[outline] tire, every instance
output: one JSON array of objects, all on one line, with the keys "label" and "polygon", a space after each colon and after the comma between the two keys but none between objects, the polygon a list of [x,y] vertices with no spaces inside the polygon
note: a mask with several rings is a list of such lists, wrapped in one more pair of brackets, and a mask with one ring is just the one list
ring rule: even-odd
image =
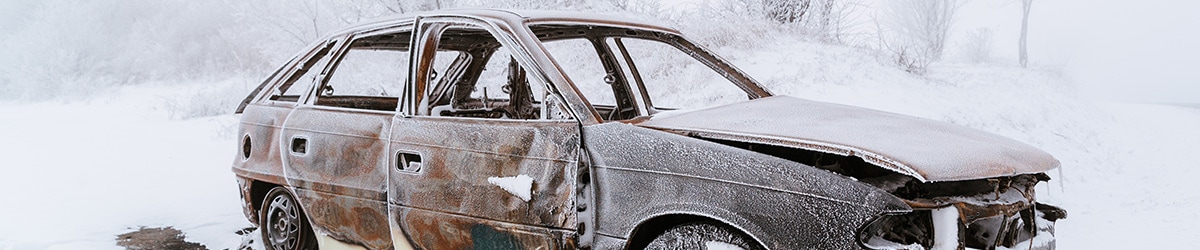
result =
[{"label": "tire", "polygon": [[749,237],[739,232],[730,230],[725,227],[711,224],[701,223],[689,223],[676,226],[669,229],[659,235],[647,245],[645,249],[662,250],[695,249],[731,249],[760,250],[764,248],[759,246]]},{"label": "tire", "polygon": [[275,187],[268,192],[260,210],[259,223],[262,240],[265,249],[272,250],[296,250],[317,249],[316,239],[306,216],[294,197],[283,187]]}]

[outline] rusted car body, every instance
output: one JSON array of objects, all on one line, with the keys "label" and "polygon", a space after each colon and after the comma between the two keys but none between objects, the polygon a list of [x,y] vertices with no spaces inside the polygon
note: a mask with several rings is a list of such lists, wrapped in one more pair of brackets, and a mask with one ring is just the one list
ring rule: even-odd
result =
[{"label": "rusted car body", "polygon": [[[248,220],[259,225],[268,249],[357,247],[369,249],[641,249],[680,225],[700,223],[718,226],[745,240],[737,246],[749,249],[843,249],[1053,247],[1053,222],[1066,216],[1062,209],[1036,202],[1033,186],[1049,179],[1043,172],[1059,167],[1059,162],[1044,152],[1011,139],[950,124],[860,108],[773,95],[744,74],[667,27],[628,20],[571,13],[459,10],[397,17],[351,28],[316,42],[269,77],[240,105],[239,151],[233,164]],[[694,70],[654,61],[638,61],[638,43],[665,48],[717,75],[718,84],[734,88],[733,102],[695,109],[663,106],[669,99],[690,94],[677,90],[710,86],[671,78],[671,72]],[[660,72],[673,89],[662,92],[650,84]],[[661,49],[644,49],[645,53],[668,53]],[[563,44],[580,45],[574,49],[557,49]],[[591,66],[595,74],[577,73]]]}]

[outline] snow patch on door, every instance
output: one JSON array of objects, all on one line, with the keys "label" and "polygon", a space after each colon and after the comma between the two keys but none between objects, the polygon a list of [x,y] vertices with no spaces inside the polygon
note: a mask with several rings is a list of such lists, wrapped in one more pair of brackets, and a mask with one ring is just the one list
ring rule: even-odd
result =
[{"label": "snow patch on door", "polygon": [[490,177],[486,180],[490,183],[498,186],[504,190],[518,197],[527,202],[530,200],[532,195],[533,179],[525,174],[507,177]]}]

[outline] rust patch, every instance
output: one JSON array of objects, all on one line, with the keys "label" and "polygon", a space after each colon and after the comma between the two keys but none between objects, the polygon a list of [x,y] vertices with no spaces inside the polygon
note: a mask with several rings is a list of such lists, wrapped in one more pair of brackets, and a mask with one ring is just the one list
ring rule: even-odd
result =
[{"label": "rust patch", "polygon": [[440,249],[561,249],[571,242],[558,237],[564,232],[525,225],[491,221],[481,221],[470,217],[408,208],[392,207],[397,211],[393,212],[401,228],[406,232],[411,242],[420,247]]},{"label": "rust patch", "polygon": [[314,230],[344,243],[361,245],[370,249],[385,249],[392,248],[392,241],[387,223],[387,212],[385,202],[374,200],[369,200],[297,189],[296,196],[299,201],[304,204]]},{"label": "rust patch", "polygon": [[[394,209],[402,208],[409,211],[399,213],[393,210],[394,220],[410,235],[416,247],[457,248],[474,247],[476,240],[486,238],[486,246],[499,248],[518,247],[524,249],[539,246],[557,246],[573,237],[556,236],[544,228],[559,229],[573,232],[577,224],[573,208],[578,139],[577,124],[572,122],[518,121],[496,121],[480,119],[438,118],[411,117],[397,119],[393,127],[392,151],[419,152],[422,156],[422,167],[419,173],[391,168],[389,202]],[[488,177],[502,177],[524,175],[533,179],[532,199],[525,201],[488,182]]]},{"label": "rust patch", "polygon": [[[390,122],[391,114],[375,112],[354,112],[343,109],[322,107],[304,107],[292,112],[280,136],[286,140],[296,137],[306,138],[307,142],[302,153],[288,147],[283,154],[286,160],[285,170],[289,185],[296,187],[297,198],[309,216],[314,230],[342,243],[361,245],[369,249],[383,249],[392,248],[392,242],[387,220],[387,209],[385,201],[386,170],[383,165],[386,160],[384,139],[380,135]],[[290,141],[286,141],[281,145],[290,145]]]}]

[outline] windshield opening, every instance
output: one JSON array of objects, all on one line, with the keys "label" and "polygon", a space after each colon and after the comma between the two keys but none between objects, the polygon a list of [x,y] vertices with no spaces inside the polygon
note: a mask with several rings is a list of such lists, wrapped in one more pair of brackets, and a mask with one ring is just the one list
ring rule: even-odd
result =
[{"label": "windshield opening", "polygon": [[769,96],[767,92],[743,74],[722,61],[675,35],[620,28],[557,26],[535,26],[533,29],[547,50],[581,94],[605,120],[621,120],[653,115],[662,111],[700,109]]}]

